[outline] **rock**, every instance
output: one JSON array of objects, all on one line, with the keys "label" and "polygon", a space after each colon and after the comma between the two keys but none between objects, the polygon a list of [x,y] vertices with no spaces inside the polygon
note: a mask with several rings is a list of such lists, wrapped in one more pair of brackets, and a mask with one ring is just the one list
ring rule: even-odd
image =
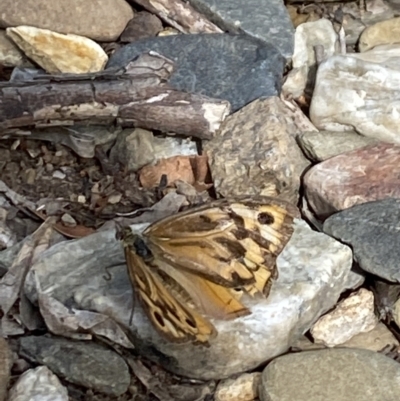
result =
[{"label": "rock", "polygon": [[17,67],[15,66],[24,67],[33,67],[32,63],[26,58],[24,54],[6,35],[5,30],[0,30],[0,64],[7,67]]},{"label": "rock", "polygon": [[395,13],[386,0],[368,0],[364,3],[365,7],[360,6],[360,3],[352,2],[344,4],[343,11],[343,27],[345,31],[345,36],[346,44],[352,46],[357,44],[362,33],[366,28],[381,21],[385,21],[394,17]]},{"label": "rock", "polygon": [[189,138],[169,137],[154,137],[153,141],[154,151],[154,156],[156,160],[167,158],[180,155],[187,156],[198,155],[197,144]]},{"label": "rock", "polygon": [[286,8],[281,0],[249,0],[245,2],[238,0],[220,0],[216,2],[213,0],[191,0],[189,4],[225,31],[233,33],[245,33],[262,41],[274,44],[288,61],[293,53],[293,26],[291,22]]},{"label": "rock", "polygon": [[400,240],[400,235],[397,224],[400,219],[400,199],[385,199],[378,201],[365,203],[340,212],[332,216],[326,220],[323,226],[324,232],[351,246],[354,254],[354,258],[361,268],[368,272],[391,282],[400,282],[400,272],[398,267],[398,263],[400,256],[400,249],[397,245]]},{"label": "rock", "polygon": [[133,12],[131,7],[127,4],[125,0],[89,0],[82,2],[79,0],[58,0],[55,2],[49,2],[46,0],[2,0],[0,4],[0,27],[4,28],[25,25],[34,26],[38,28],[47,29],[61,33],[79,35],[99,41],[114,41],[119,37],[129,20],[133,18]]},{"label": "rock", "polygon": [[358,292],[354,293],[336,305],[335,309],[322,317],[315,323],[311,329],[311,333],[316,343],[322,343],[328,347],[332,347],[346,342],[359,333],[368,332],[375,328],[378,322],[374,312],[374,297],[372,292],[361,288]]},{"label": "rock", "polygon": [[311,131],[307,132],[304,132],[298,136],[298,142],[302,149],[309,159],[320,162],[344,153],[362,148],[368,145],[379,143],[377,140],[360,135],[354,131],[337,132],[333,131]]},{"label": "rock", "polygon": [[400,122],[400,114],[397,105],[400,95],[397,84],[400,79],[400,70],[386,67],[387,61],[382,64],[364,61],[352,55],[334,56],[319,65],[315,88],[310,107],[310,119],[318,129],[338,131],[346,131],[355,129],[360,134],[380,140],[393,143],[400,143],[400,135],[398,129]]},{"label": "rock", "polygon": [[107,68],[124,66],[143,52],[153,50],[172,60],[176,63],[176,69],[168,82],[173,87],[182,91],[198,93],[215,98],[226,99],[231,103],[233,111],[237,110],[253,100],[263,97],[278,95],[280,91],[280,83],[283,72],[284,60],[275,47],[270,44],[257,41],[245,35],[213,34],[197,34],[193,35],[175,35],[145,39],[133,42],[116,51],[110,58]]},{"label": "rock", "polygon": [[[323,59],[328,58],[338,52],[338,48],[337,44],[338,38],[331,22],[326,19],[320,19],[317,21],[304,23],[297,27],[295,34],[295,40],[294,52],[292,60],[292,65],[293,69],[290,71],[282,89],[284,94],[291,95],[296,99],[303,95],[304,91],[308,94],[312,93],[314,87],[317,68],[317,61],[315,55],[315,46],[323,46]],[[320,62],[323,60],[318,60]]]},{"label": "rock", "polygon": [[65,73],[76,73],[74,74],[96,72],[102,70],[106,63],[108,58],[103,49],[96,42],[84,37],[70,34],[64,35],[44,29],[40,29],[28,26],[20,26],[13,28],[7,28],[6,33],[28,57],[32,59],[50,74]]},{"label": "rock", "polygon": [[395,304],[393,310],[393,318],[398,327],[400,327],[400,298]]},{"label": "rock", "polygon": [[217,387],[214,394],[214,401],[252,401],[258,398],[258,389],[261,377],[261,375],[258,371],[253,373],[246,373],[240,376],[235,379],[228,379],[220,382]]},{"label": "rock", "polygon": [[339,401],[365,401],[367,396],[369,401],[396,400],[400,391],[400,364],[390,358],[375,352],[358,349],[327,349],[286,355],[276,359],[268,365],[262,374],[262,382],[260,386],[260,401],[318,401],[322,400]]},{"label": "rock", "polygon": [[[44,295],[70,307],[67,311],[73,308],[74,314],[64,316],[64,321],[68,321],[79,311],[89,311],[111,318],[129,332],[137,350],[173,373],[202,380],[226,378],[234,374],[246,372],[287,351],[296,338],[302,336],[319,317],[334,306],[342,292],[352,284],[352,254],[350,248],[323,234],[313,231],[302,221],[296,220],[294,233],[288,244],[277,260],[279,276],[272,286],[268,299],[249,299],[251,314],[234,320],[213,320],[218,334],[210,343],[210,347],[188,344],[173,344],[160,337],[148,320],[140,304],[136,302],[132,323],[129,324],[132,305],[132,288],[129,282],[121,244],[116,241],[114,231],[104,231],[83,238],[54,245],[33,265],[25,284],[25,291],[31,301],[37,300],[39,287],[40,300]],[[121,343],[116,330],[103,330],[101,335],[116,343]],[[81,327],[89,327],[89,322],[82,320]],[[136,232],[143,230],[143,224],[136,228]],[[50,310],[46,314],[55,313]],[[106,275],[107,270],[111,278]]]},{"label": "rock", "polygon": [[6,398],[8,386],[11,374],[11,370],[13,363],[12,351],[9,347],[6,339],[0,337],[0,401],[4,401]]},{"label": "rock", "polygon": [[295,138],[298,128],[290,110],[278,97],[272,97],[264,100],[258,99],[232,115],[227,117],[220,129],[213,139],[203,144],[204,153],[208,156],[215,189],[217,193],[224,197],[241,195],[245,194],[252,195],[259,194],[279,197],[297,204],[301,176],[309,164],[297,144]]},{"label": "rock", "polygon": [[387,281],[375,276],[371,284],[371,289],[374,293],[375,301],[375,306],[379,319],[383,321],[390,322],[393,318],[393,309],[396,302],[400,297],[400,284]]},{"label": "rock", "polygon": [[399,346],[399,343],[395,337],[389,329],[384,324],[380,322],[375,327],[375,328],[368,332],[359,333],[344,343],[340,345],[341,347],[356,348],[364,349],[374,351],[380,351],[387,347]]},{"label": "rock", "polygon": [[155,160],[154,151],[154,140],[152,132],[141,128],[134,129],[125,129],[118,135],[117,140],[110,152],[110,161],[112,164],[119,163],[126,168],[128,172],[136,172],[142,167],[153,162]]},{"label": "rock", "polygon": [[135,14],[134,18],[129,21],[125,29],[121,35],[120,40],[123,42],[132,42],[140,39],[147,38],[155,36],[162,31],[163,27],[161,20],[155,15],[145,11],[142,11]]},{"label": "rock", "polygon": [[314,166],[304,175],[304,189],[307,200],[316,215],[323,219],[338,211],[343,210],[358,204],[391,197],[400,197],[400,146],[382,143],[374,145],[370,145],[366,147],[333,157]]},{"label": "rock", "polygon": [[10,391],[8,401],[15,401],[68,401],[69,399],[67,390],[60,382],[56,375],[55,375],[45,366],[40,366],[36,368],[28,370],[21,375]]},{"label": "rock", "polygon": [[126,392],[130,383],[130,376],[128,367],[123,359],[118,354],[103,346],[92,342],[76,341],[56,337],[34,336],[28,336],[20,338],[20,354],[24,357],[33,362],[45,365],[59,376],[72,383],[80,385],[106,394],[112,396],[118,396]]},{"label": "rock", "polygon": [[364,52],[375,47],[379,45],[389,44],[400,43],[399,34],[400,36],[400,18],[394,18],[383,21],[377,23],[365,29],[362,33],[360,37],[358,47],[360,52]]}]

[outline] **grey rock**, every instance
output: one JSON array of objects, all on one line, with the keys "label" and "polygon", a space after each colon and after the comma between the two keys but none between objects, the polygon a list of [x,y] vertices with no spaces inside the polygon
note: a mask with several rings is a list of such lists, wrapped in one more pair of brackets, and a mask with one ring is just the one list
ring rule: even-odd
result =
[{"label": "grey rock", "polygon": [[260,386],[260,401],[266,401],[364,401],[393,401],[398,400],[400,391],[400,364],[388,357],[372,351],[357,349],[326,349],[285,355],[275,360],[267,366],[262,375],[262,382]]},{"label": "grey rock", "polygon": [[207,17],[211,21],[222,29],[229,32],[235,33],[239,33],[243,32],[251,36],[262,40],[271,43],[279,49],[281,53],[286,59],[290,59],[293,53],[294,41],[294,28],[286,8],[282,0],[249,0],[245,1],[239,0],[189,0],[189,3],[196,9]]},{"label": "grey rock", "polygon": [[0,401],[4,401],[6,399],[7,391],[8,386],[11,375],[11,370],[13,363],[12,351],[9,347],[6,339],[0,337]]},{"label": "grey rock", "polygon": [[124,360],[116,353],[107,348],[92,342],[74,341],[62,338],[38,336],[28,336],[20,338],[20,354],[29,360],[46,366],[52,371],[59,376],[70,382],[113,396],[118,396],[126,392],[130,383],[130,376],[128,367]]},{"label": "grey rock", "polygon": [[304,152],[311,160],[318,161],[322,161],[346,152],[362,148],[362,147],[379,142],[378,140],[360,135],[354,131],[337,132],[333,131],[312,131],[302,133],[298,138],[298,142]]},{"label": "grey rock", "polygon": [[246,35],[214,34],[197,34],[195,35],[176,35],[139,40],[129,44],[118,50],[111,56],[106,68],[117,67],[123,67],[136,57],[145,52],[153,50],[172,60],[176,63],[176,70],[170,78],[169,83],[172,87],[182,91],[198,93],[215,98],[228,100],[231,104],[233,112],[257,98],[279,95],[284,65],[284,60],[276,48],[270,44],[251,38]]},{"label": "grey rock", "polygon": [[377,276],[392,282],[400,282],[400,272],[399,268],[400,252],[400,232],[398,226],[400,219],[400,200],[391,198],[357,205],[330,216],[325,222],[322,231],[351,246],[353,250],[355,260],[357,261],[362,269]]},{"label": "grey rock", "polygon": [[[334,306],[340,295],[352,282],[352,254],[350,248],[324,234],[312,231],[304,221],[296,220],[294,234],[276,262],[280,277],[272,284],[271,291],[267,299],[258,297],[249,300],[250,315],[231,320],[213,320],[219,334],[210,343],[210,347],[190,344],[174,344],[160,337],[149,321],[140,303],[136,301],[132,323],[129,322],[132,308],[132,287],[129,280],[121,244],[116,241],[114,230],[99,232],[84,238],[55,245],[43,254],[30,270],[35,278],[28,276],[25,289],[30,299],[35,300],[35,280],[40,289],[41,293],[58,300],[62,304],[79,311],[91,311],[111,318],[128,332],[138,352],[158,363],[171,372],[198,379],[219,379],[249,370],[287,351],[293,342],[312,326],[318,317]],[[109,329],[103,336],[114,342],[120,342]],[[89,322],[82,321],[81,327],[89,327]]]}]

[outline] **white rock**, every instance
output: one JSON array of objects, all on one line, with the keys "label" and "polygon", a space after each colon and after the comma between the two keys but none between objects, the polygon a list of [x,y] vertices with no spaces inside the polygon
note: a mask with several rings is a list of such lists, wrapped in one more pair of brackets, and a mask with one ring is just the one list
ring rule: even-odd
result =
[{"label": "white rock", "polygon": [[252,373],[248,373],[241,375],[235,379],[228,379],[220,382],[217,387],[215,391],[214,398],[215,401],[252,401],[258,398],[258,388],[260,383],[261,377],[261,373],[257,372]]},{"label": "white rock", "polygon": [[45,366],[41,366],[34,369],[31,369],[23,373],[11,389],[9,393],[8,401],[68,401],[68,393],[65,387],[60,382],[56,375],[55,375]]},{"label": "white rock", "polygon": [[315,81],[316,70],[312,69],[316,64],[315,50],[314,47],[318,45],[324,47],[324,59],[337,53],[337,35],[331,22],[326,19],[319,19],[318,21],[308,22],[299,25],[296,29],[295,35],[294,52],[292,60],[293,68],[290,72],[283,86],[283,93],[290,94],[295,98],[300,97],[306,87],[307,83],[311,84]]},{"label": "white rock", "polygon": [[[294,233],[288,244],[277,260],[279,276],[272,286],[269,297],[250,300],[248,304],[252,313],[247,316],[228,321],[214,320],[218,335],[210,343],[210,347],[188,344],[173,344],[160,337],[148,320],[140,304],[136,303],[132,324],[129,324],[132,305],[132,290],[128,277],[121,244],[116,241],[114,231],[104,231],[83,238],[54,245],[35,263],[26,281],[25,290],[32,302],[37,299],[36,288],[38,284],[46,296],[53,297],[63,304],[74,298],[76,309],[103,313],[131,331],[133,338],[139,338],[151,347],[145,349],[147,357],[156,359],[172,372],[199,379],[219,379],[247,371],[287,351],[296,338],[302,336],[316,319],[335,305],[341,293],[353,284],[354,274],[350,271],[353,259],[350,248],[324,234],[312,231],[304,221],[296,220]],[[113,331],[102,334],[117,343],[118,338],[113,338]]]},{"label": "white rock", "polygon": [[7,28],[6,33],[28,57],[33,60],[49,73],[53,74],[62,73],[83,73],[96,72],[102,70],[107,62],[108,58],[102,47],[92,40],[81,36],[70,34],[62,34],[45,29],[41,29],[28,26],[18,26],[20,27]]},{"label": "white rock", "polygon": [[370,331],[374,329],[378,322],[374,312],[374,297],[372,292],[362,288],[357,292],[352,294],[337,305],[333,311],[320,318],[311,329],[311,333],[316,343],[322,343],[328,347],[332,347],[336,345],[342,344],[350,339],[357,334]]},{"label": "white rock", "polygon": [[310,117],[315,126],[319,129],[337,131],[344,131],[355,130],[360,134],[380,140],[400,144],[400,132],[398,128],[400,124],[400,71],[387,67],[383,64],[364,61],[352,55],[333,56],[321,64],[318,71],[315,88],[310,108]]}]

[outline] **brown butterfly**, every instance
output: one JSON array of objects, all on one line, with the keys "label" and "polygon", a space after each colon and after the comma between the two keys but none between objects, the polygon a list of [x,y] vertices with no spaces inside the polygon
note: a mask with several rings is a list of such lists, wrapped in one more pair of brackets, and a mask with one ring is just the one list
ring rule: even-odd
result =
[{"label": "brown butterfly", "polygon": [[245,197],[233,199],[221,199],[177,214],[163,219],[149,226],[141,236],[133,234],[129,227],[123,227],[116,236],[123,240],[129,275],[135,292],[154,327],[167,339],[173,342],[190,342],[208,345],[209,339],[216,335],[216,330],[208,318],[223,319],[231,319],[251,313],[240,301],[242,294],[268,296],[272,278],[277,278],[276,259],[290,238],[293,231],[293,218],[300,216],[296,207],[284,201],[267,197]]}]

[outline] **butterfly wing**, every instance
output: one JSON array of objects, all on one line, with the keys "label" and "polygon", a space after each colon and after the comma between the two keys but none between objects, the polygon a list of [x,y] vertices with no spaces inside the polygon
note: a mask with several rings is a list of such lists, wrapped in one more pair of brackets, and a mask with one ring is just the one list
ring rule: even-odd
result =
[{"label": "butterfly wing", "polygon": [[293,218],[300,216],[296,207],[286,202],[267,197],[251,197],[232,200],[225,199],[213,202],[161,220],[150,226],[145,232],[151,248],[158,258],[165,261],[179,269],[186,270],[203,277],[217,284],[230,288],[239,287],[252,294],[259,292],[267,292],[269,278],[276,276],[275,262],[277,257],[289,239],[293,231]]},{"label": "butterfly wing", "polygon": [[149,266],[151,259],[150,255],[145,256],[138,254],[137,244],[134,244],[134,238],[128,233],[124,239],[124,246],[129,276],[133,287],[149,319],[158,332],[165,338],[176,343],[190,341],[194,343],[208,344],[209,339],[213,337],[216,333],[214,326],[206,319],[194,310],[187,307],[175,297],[172,294],[165,286],[158,275]]}]

